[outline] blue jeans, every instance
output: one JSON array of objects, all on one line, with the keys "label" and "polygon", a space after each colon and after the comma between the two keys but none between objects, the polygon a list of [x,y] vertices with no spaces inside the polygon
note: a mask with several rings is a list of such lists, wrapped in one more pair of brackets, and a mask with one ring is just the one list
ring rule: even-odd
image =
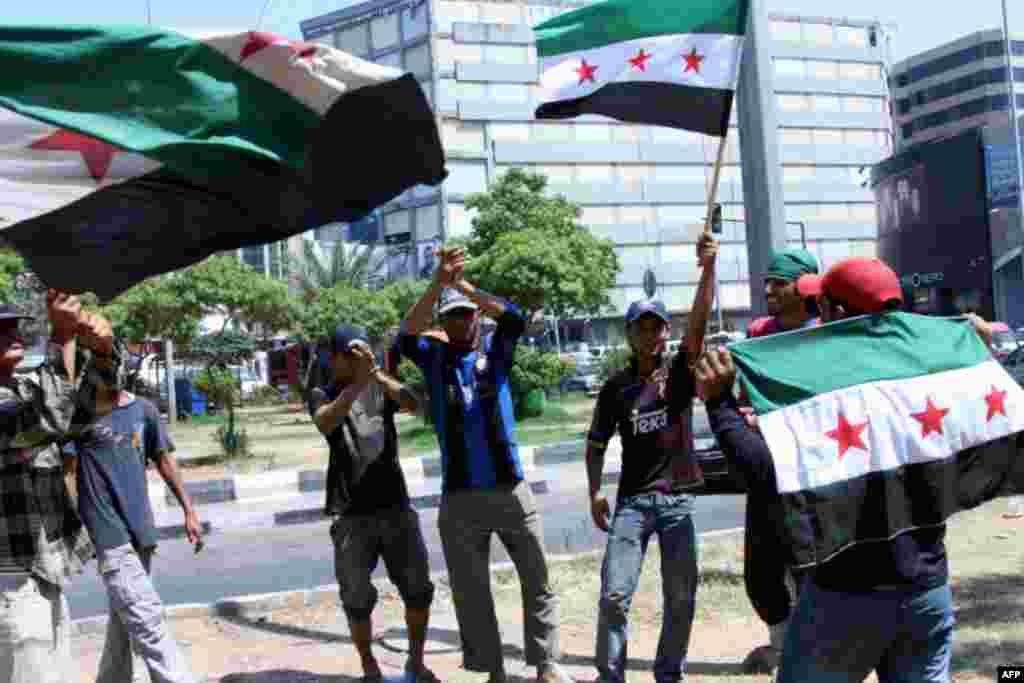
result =
[{"label": "blue jeans", "polygon": [[927,591],[878,591],[866,594],[854,594],[825,591],[809,578],[804,585],[798,604],[788,627],[776,683],[861,683],[873,669],[877,672],[879,683],[949,683],[954,620],[951,590],[948,584]]},{"label": "blue jeans", "polygon": [[694,505],[692,496],[651,493],[629,497],[617,502],[602,569],[602,584],[597,633],[596,661],[601,683],[623,683],[627,657],[628,615],[650,537],[657,532],[661,555],[661,569],[663,585],[663,622],[654,667],[655,680],[661,683],[681,681],[692,627],[698,576],[695,532],[691,515]]}]

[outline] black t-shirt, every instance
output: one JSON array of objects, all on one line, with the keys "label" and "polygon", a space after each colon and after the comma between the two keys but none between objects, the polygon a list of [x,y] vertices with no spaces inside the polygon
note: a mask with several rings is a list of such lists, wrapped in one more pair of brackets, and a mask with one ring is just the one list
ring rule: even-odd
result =
[{"label": "black t-shirt", "polygon": [[687,355],[681,351],[669,368],[665,362],[644,382],[638,376],[635,362],[606,381],[599,394],[587,440],[601,449],[606,448],[609,440],[618,432],[622,443],[622,462],[618,493],[618,500],[641,493],[656,491],[677,493],[703,485],[703,476],[694,454],[691,426],[693,401],[695,393],[695,378],[686,361]]},{"label": "black t-shirt", "polygon": [[[345,421],[326,438],[331,451],[327,475],[325,512],[329,515],[369,515],[378,511],[409,504],[409,496],[403,472],[398,460],[398,441],[394,417],[398,407],[384,392],[380,386],[375,384],[368,387],[354,403]],[[312,391],[312,411],[314,415],[319,406],[335,399],[339,393],[336,388],[327,387]]]}]

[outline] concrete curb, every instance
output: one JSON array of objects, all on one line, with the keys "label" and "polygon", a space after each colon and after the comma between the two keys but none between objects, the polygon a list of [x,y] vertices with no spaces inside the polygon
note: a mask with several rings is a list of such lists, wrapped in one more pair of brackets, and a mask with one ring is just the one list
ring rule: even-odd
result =
[{"label": "concrete curb", "polygon": [[[336,583],[315,588],[245,596],[233,596],[208,604],[183,604],[164,607],[164,617],[170,621],[195,618],[226,617],[251,617],[262,616],[279,609],[294,609],[319,606],[338,601],[338,587]],[[105,634],[108,616],[99,616],[72,621],[72,637]],[[548,564],[559,564],[585,557],[594,557],[602,554],[606,551],[602,548],[580,553],[547,555]],[[739,533],[744,527],[726,529],[698,534],[698,541]],[[513,563],[508,561],[491,564],[491,573],[514,569]],[[436,582],[447,577],[448,571],[440,570],[432,573],[431,578]],[[388,578],[373,579],[379,588],[388,582]]]}]

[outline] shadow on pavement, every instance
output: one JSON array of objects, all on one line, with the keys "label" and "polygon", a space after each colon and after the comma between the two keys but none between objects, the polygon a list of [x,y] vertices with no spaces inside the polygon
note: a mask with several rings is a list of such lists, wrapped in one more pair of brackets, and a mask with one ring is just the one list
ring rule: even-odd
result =
[{"label": "shadow on pavement", "polygon": [[[361,678],[341,675],[321,675],[308,672],[282,669],[251,673],[230,674],[220,679],[220,683],[360,683]],[[385,678],[385,683],[397,683],[397,682]]]},{"label": "shadow on pavement", "polygon": [[[280,635],[309,640],[314,640],[324,643],[332,643],[353,644],[351,638],[347,635],[315,630],[273,622],[264,618],[255,619],[237,615],[218,615],[219,619],[241,626]],[[344,677],[338,680],[350,680]],[[239,679],[243,682],[248,679]],[[319,681],[321,679],[311,679]],[[238,683],[234,681],[230,683]]]}]

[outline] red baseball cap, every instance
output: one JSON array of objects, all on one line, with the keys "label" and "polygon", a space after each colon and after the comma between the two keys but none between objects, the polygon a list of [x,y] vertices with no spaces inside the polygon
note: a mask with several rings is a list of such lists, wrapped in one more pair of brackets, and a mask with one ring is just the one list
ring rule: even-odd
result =
[{"label": "red baseball cap", "polygon": [[858,313],[878,313],[888,309],[893,302],[903,303],[903,294],[899,279],[893,270],[880,260],[867,258],[849,258],[834,264],[823,276],[805,275],[798,280],[797,287],[801,297],[814,297],[824,294],[830,299],[847,307]]}]

